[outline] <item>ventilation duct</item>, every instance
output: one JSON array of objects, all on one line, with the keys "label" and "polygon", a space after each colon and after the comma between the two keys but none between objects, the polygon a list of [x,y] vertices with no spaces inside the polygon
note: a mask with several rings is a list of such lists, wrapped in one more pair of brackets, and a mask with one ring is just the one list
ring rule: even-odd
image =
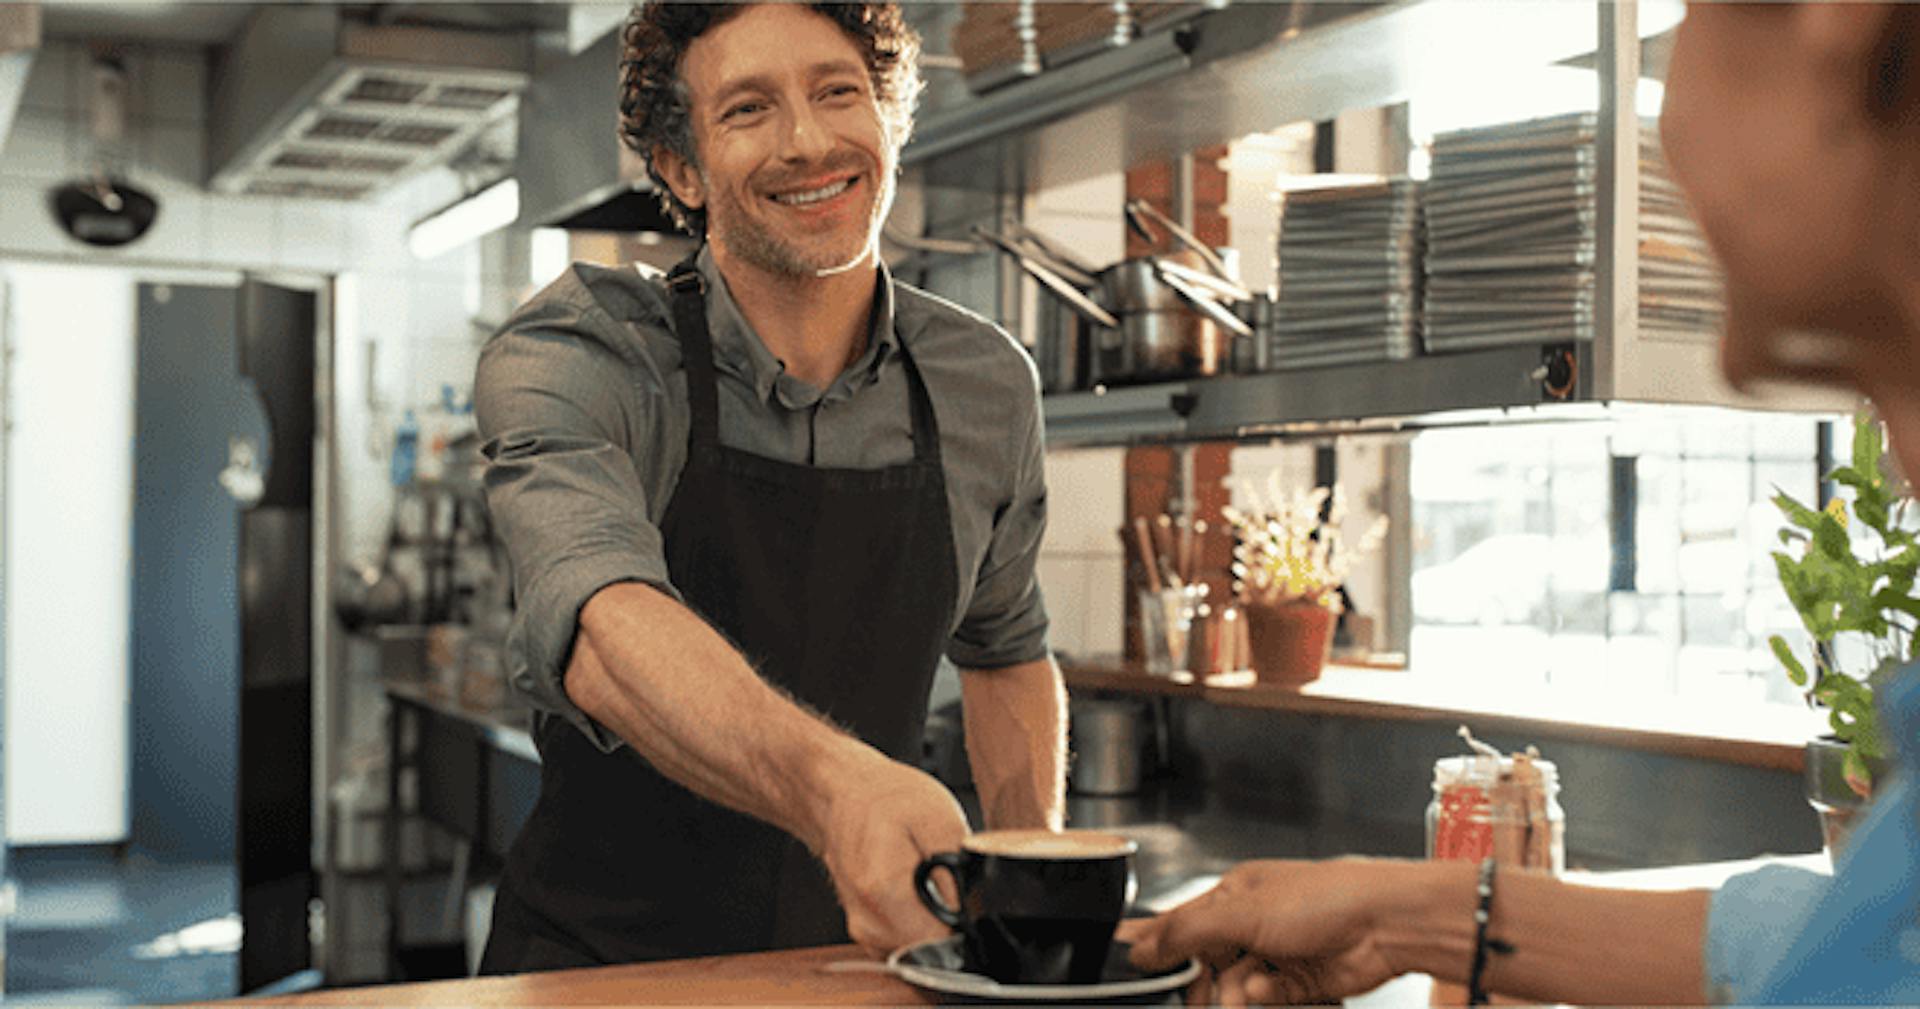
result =
[{"label": "ventilation duct", "polygon": [[351,20],[335,5],[262,5],[215,65],[209,122],[209,188],[220,192],[348,200],[369,196],[421,170],[450,160],[492,124],[513,113],[528,78],[531,43],[527,33],[413,25],[376,25]]}]

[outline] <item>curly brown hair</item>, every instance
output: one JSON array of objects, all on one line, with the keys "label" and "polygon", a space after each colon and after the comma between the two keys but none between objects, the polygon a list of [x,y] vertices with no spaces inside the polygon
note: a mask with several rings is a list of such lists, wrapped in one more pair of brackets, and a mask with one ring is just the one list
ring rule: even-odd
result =
[{"label": "curly brown hair", "polygon": [[[663,146],[698,168],[699,163],[690,120],[690,100],[680,72],[682,59],[693,40],[743,11],[748,3],[687,3],[655,0],[633,8],[625,24],[620,69],[621,140],[645,158],[648,174],[673,220],[695,236],[705,236],[706,211],[683,204],[670,190],[654,164],[652,151]],[[910,133],[915,108],[923,83],[919,74],[920,37],[906,22],[897,3],[882,3],[814,3],[809,6],[838,25],[862,53],[891,143],[903,146]]]}]

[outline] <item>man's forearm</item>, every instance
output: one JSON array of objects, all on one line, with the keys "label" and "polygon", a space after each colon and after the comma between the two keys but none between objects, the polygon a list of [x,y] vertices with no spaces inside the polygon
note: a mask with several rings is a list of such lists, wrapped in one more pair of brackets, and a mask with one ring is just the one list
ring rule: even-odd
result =
[{"label": "man's forearm", "polygon": [[771,823],[819,850],[822,825],[830,797],[826,782],[846,779],[846,768],[883,756],[802,708],[765,682],[727,641],[683,605],[648,585],[622,582],[599,591],[582,607],[574,652],[565,677],[566,693],[583,711],[614,732],[663,773],[703,797]]},{"label": "man's forearm", "polygon": [[961,678],[967,751],[988,829],[1060,827],[1063,821],[1066,726],[1066,697],[1058,668],[1051,657],[996,669],[962,670]]}]

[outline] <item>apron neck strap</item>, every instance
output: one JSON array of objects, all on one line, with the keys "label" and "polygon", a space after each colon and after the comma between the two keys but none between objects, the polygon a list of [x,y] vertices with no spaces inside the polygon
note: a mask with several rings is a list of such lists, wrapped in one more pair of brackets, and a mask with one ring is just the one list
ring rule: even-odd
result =
[{"label": "apron neck strap", "polygon": [[672,295],[672,311],[687,376],[690,411],[690,433],[694,445],[710,447],[719,446],[717,391],[705,302],[706,283],[696,266],[697,252],[674,267],[667,279]]},{"label": "apron neck strap", "polygon": [[909,382],[912,419],[912,429],[916,461],[938,465],[941,459],[938,424],[929,394],[905,339],[896,329],[896,342]]}]

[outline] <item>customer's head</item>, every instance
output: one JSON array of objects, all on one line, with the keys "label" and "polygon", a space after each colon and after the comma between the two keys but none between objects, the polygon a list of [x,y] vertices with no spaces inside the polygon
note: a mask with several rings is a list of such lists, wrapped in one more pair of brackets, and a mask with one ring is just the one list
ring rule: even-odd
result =
[{"label": "customer's head", "polygon": [[921,83],[918,72],[919,40],[895,4],[696,4],[654,2],[635,9],[625,26],[621,73],[621,132],[626,143],[644,157],[677,222],[735,256],[775,273],[800,274],[838,268],[865,254],[890,203],[898,152],[908,136]]},{"label": "customer's head", "polygon": [[1872,397],[1893,430],[1896,450],[1905,442],[1908,472],[1920,474],[1920,370],[1920,7],[1901,4],[1764,4],[1693,3],[1681,28],[1669,70],[1662,129],[1669,160],[1728,275],[1728,330],[1722,346],[1723,366],[1736,383],[1769,378],[1813,379],[1852,386]]}]

